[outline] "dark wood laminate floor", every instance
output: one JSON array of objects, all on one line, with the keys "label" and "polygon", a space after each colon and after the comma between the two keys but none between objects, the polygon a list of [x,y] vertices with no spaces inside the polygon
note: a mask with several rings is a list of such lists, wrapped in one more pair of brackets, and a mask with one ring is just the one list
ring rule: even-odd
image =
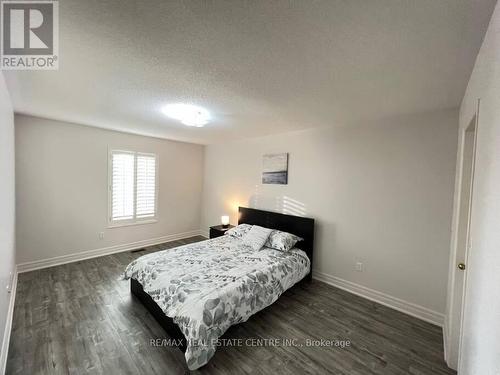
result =
[{"label": "dark wood laminate floor", "polygon": [[[188,372],[182,352],[178,348],[152,346],[149,340],[166,337],[164,332],[143,306],[129,293],[129,282],[120,280],[120,274],[129,262],[143,254],[202,240],[201,236],[147,248],[141,252],[126,252],[22,274],[19,277],[6,374],[179,374]],[[343,339],[351,341],[351,347],[263,346],[220,347],[209,363],[195,373],[208,374],[323,374],[455,374],[443,362],[442,335],[440,328],[317,281],[307,284],[299,285],[286,292],[276,303],[252,317],[248,322],[232,327],[224,337],[244,340],[256,338],[283,339],[296,339],[295,345],[305,344],[307,339]]]}]

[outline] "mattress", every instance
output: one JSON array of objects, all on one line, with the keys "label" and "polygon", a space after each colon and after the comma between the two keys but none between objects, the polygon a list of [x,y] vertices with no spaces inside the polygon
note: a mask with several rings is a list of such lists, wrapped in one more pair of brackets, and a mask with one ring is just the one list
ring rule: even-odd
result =
[{"label": "mattress", "polygon": [[188,369],[194,370],[206,364],[214,354],[220,337],[230,326],[245,321],[252,315],[275,302],[283,292],[305,277],[310,271],[310,262],[305,252],[296,248],[286,252],[266,248],[256,251],[244,244],[241,239],[225,235],[217,238],[145,255],[133,261],[125,268],[124,279],[136,279],[165,314],[177,324],[187,340],[187,346],[185,354]]}]

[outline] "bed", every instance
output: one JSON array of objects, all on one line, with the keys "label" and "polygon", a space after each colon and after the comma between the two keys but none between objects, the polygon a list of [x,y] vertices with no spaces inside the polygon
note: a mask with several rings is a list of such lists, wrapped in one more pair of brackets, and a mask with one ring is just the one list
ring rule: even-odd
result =
[{"label": "bed", "polygon": [[216,238],[146,255],[135,260],[127,266],[123,277],[131,280],[131,291],[145,306],[184,352],[188,368],[194,370],[206,364],[214,354],[220,338],[230,326],[246,321],[252,315],[275,302],[283,292],[302,280],[311,280],[312,270],[314,231],[314,219],[299,217],[260,210],[240,207],[238,224],[256,225],[291,233],[303,238],[292,250],[285,252],[267,248],[255,251],[243,244],[241,239],[227,235]]}]

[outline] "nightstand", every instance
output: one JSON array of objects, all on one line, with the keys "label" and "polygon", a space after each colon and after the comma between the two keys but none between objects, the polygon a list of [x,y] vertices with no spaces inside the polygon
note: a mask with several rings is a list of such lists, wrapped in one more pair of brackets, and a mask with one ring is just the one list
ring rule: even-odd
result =
[{"label": "nightstand", "polygon": [[218,226],[214,226],[210,227],[209,236],[210,234],[210,239],[216,238],[221,236],[225,234],[226,231],[234,227],[233,225],[229,225],[226,227],[221,226],[223,225],[216,225]]}]

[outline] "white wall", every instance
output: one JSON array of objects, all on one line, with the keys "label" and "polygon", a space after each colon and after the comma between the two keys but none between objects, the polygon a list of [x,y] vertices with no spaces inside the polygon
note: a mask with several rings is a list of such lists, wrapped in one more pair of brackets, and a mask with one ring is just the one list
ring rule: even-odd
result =
[{"label": "white wall", "polygon": [[[14,133],[14,117],[10,99],[2,73],[0,71],[0,338],[3,338],[2,343],[2,355],[6,355],[6,342],[4,336],[7,314],[9,306],[10,295],[5,288],[11,281],[11,275],[14,271],[15,261],[15,200]],[[3,356],[0,360],[0,371],[5,359]]]},{"label": "white wall", "polygon": [[[478,127],[475,176],[473,189],[472,222],[471,231],[472,247],[469,253],[467,268],[467,287],[461,356],[460,374],[500,375],[500,5],[497,4],[467,88],[460,110],[459,146],[462,142],[463,133],[473,117],[476,110],[477,99],[481,99]],[[454,217],[458,216],[458,188],[456,191]]]},{"label": "white wall", "polygon": [[[16,141],[17,242],[17,263],[30,262],[60,256],[182,233],[199,229],[203,165],[203,146],[134,135],[26,116],[15,115]],[[159,157],[159,202],[158,211],[159,219],[157,223],[114,228],[107,228],[108,195],[107,188],[108,148],[115,148],[157,153]],[[105,232],[104,240],[99,239],[99,232]]]},{"label": "white wall", "polygon": [[[237,206],[242,205],[313,217],[316,221],[315,270],[333,276],[356,283],[421,306],[442,314],[445,308],[450,233],[453,197],[458,119],[457,110],[390,119],[382,124],[366,124],[362,127],[321,129],[290,133],[249,140],[207,146],[205,150],[205,169],[202,229],[207,230],[209,226],[219,223],[221,214],[230,213],[233,225],[237,220]],[[262,154],[289,152],[289,185],[261,185]],[[354,266],[357,261],[364,262],[365,272],[356,272]]]}]

